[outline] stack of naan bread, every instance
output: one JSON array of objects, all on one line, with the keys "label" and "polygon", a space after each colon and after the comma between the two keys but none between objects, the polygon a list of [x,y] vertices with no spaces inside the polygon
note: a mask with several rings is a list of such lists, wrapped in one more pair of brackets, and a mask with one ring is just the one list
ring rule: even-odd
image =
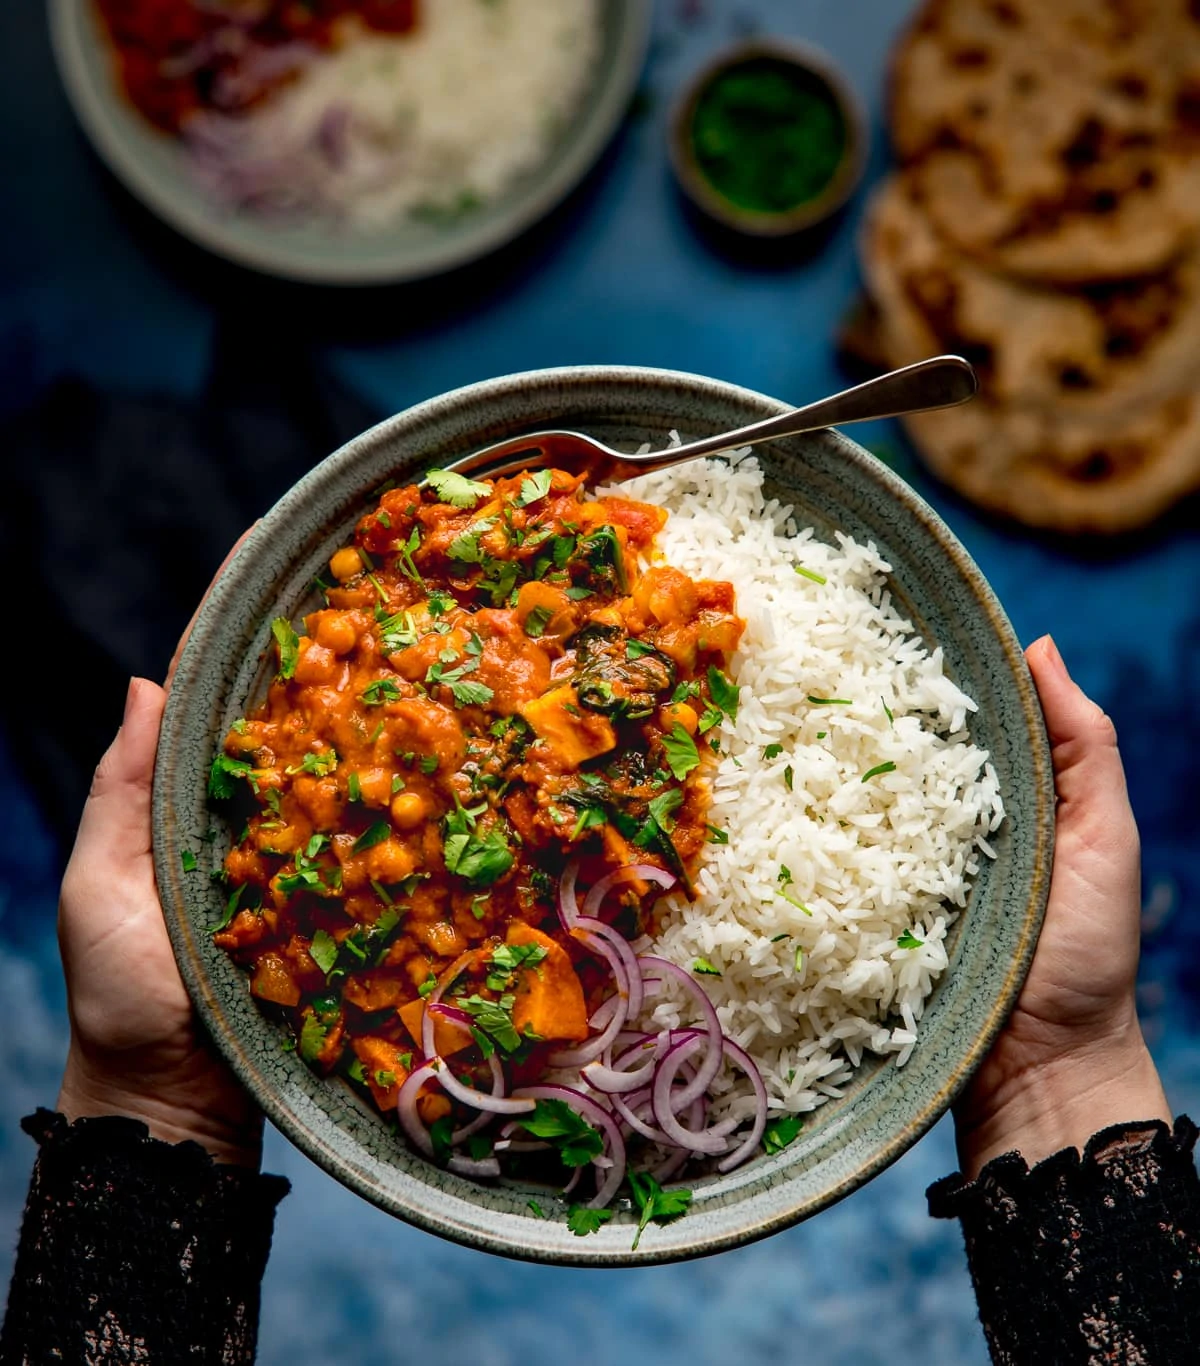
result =
[{"label": "stack of naan bread", "polygon": [[863,273],[875,308],[878,350],[894,366],[945,350],[965,355],[979,369],[983,397],[959,409],[911,417],[906,425],[931,468],[973,501],[1029,524],[1072,533],[1111,533],[1140,527],[1200,486],[1200,0],[927,0],[895,54],[890,93],[891,127],[900,168],[879,190],[869,209],[862,240]]}]

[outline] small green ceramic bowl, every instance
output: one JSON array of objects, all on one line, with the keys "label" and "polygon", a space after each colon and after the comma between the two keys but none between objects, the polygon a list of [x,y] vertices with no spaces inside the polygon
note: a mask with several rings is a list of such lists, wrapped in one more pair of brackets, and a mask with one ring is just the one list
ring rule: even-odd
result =
[{"label": "small green ceramic bowl", "polygon": [[[208,1031],[270,1120],[314,1161],[363,1197],[415,1225],[477,1248],[542,1262],[614,1266],[675,1260],[735,1247],[793,1224],[844,1196],[892,1162],[944,1113],[1000,1029],[1024,979],[1043,916],[1052,856],[1054,795],[1048,748],[1035,693],[1018,643],[1002,609],[966,552],[934,512],[876,458],[835,431],[819,432],[759,447],[771,494],[786,502],[825,539],[838,530],[874,543],[893,568],[890,591],[929,643],[943,647],[950,675],[978,701],[972,738],[991,753],[1008,811],[995,846],[949,939],[950,966],[931,997],[914,1054],[901,1070],[889,1062],[865,1063],[845,1096],[810,1115],[799,1138],[780,1154],[759,1157],[729,1175],[698,1179],[692,1212],[667,1226],[646,1229],[637,1252],[631,1251],[633,1217],[626,1202],[597,1234],[576,1238],[565,1225],[566,1207],[553,1191],[510,1182],[476,1184],[433,1166],[415,1152],[344,1081],[320,1079],[284,1047],[285,1035],[250,999],[246,977],[213,943],[207,928],[220,916],[220,899],[208,879],[229,848],[230,830],[205,840],[215,821],[204,800],[207,769],[230,724],[263,696],[272,670],[269,621],[278,614],[294,618],[316,605],[311,582],[351,532],[379,484],[449,462],[488,442],[545,428],[577,428],[627,450],[647,441],[665,445],[673,428],[687,440],[775,415],[785,404],[719,381],[662,370],[581,366],[486,381],[442,396],[387,420],[346,445],[307,475],[259,523],[219,579],[197,616],[167,703],[154,786],[155,859],[159,887],[180,970]],[[200,867],[184,873],[182,851],[196,851]],[[548,1214],[541,1220],[528,1207],[532,1197]]]},{"label": "small green ceramic bowl", "polygon": [[[673,171],[681,190],[697,209],[729,231],[753,238],[789,238],[805,232],[833,217],[855,190],[864,170],[867,143],[866,118],[857,94],[829,55],[812,45],[776,38],[759,37],[740,42],[720,51],[689,80],[675,104],[670,124],[668,147]],[[713,167],[722,165],[745,189],[747,164],[757,156],[750,144],[759,137],[770,137],[760,122],[754,132],[743,120],[770,117],[763,109],[724,112],[742,121],[718,129],[723,146],[702,149],[702,124],[707,102],[732,77],[760,79],[765,75],[783,78],[811,100],[810,114],[827,110],[843,141],[822,174],[823,181],[811,194],[786,207],[756,208],[736,200]],[[774,160],[765,164],[773,181],[782,184],[785,169],[803,173],[804,167],[783,168],[779,163],[807,153],[778,149]],[[715,163],[706,162],[705,151],[719,155]],[[809,145],[807,155],[818,156],[819,150]],[[767,146],[760,143],[757,158],[762,158]]]},{"label": "small green ceramic bowl", "polygon": [[204,193],[189,172],[181,142],[153,128],[123,97],[114,74],[110,44],[93,0],[50,0],[50,22],[56,62],[68,96],[87,137],[113,172],[148,208],[182,234],[216,254],[261,272],[307,282],[340,285],[397,283],[431,276],[480,258],[518,236],[565,198],[601,155],[625,114],[642,69],[652,13],[645,0],[603,0],[598,6],[602,41],[593,77],[580,106],[543,162],[490,202],[454,221],[435,223],[407,219],[376,230],[340,231],[320,221],[289,221],[225,212]]}]

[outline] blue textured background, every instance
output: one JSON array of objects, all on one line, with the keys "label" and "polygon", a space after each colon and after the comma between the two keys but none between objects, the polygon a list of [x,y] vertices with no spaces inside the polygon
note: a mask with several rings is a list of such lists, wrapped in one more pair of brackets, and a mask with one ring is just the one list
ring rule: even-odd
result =
[{"label": "blue textured background", "polygon": [[[986,1361],[957,1229],[927,1219],[923,1188],[954,1165],[952,1132],[945,1122],[869,1187],[805,1225],[758,1245],[704,1262],[621,1274],[533,1268],[472,1253],[406,1228],[347,1193],[276,1136],[268,1135],[266,1167],[290,1176],[295,1190],[282,1207],[264,1293],[261,1361],[294,1365],[419,1354],[430,1365],[470,1360],[478,1366],[570,1360],[580,1366],[624,1360],[700,1366],[732,1359],[910,1363]],[[653,49],[635,113],[594,176],[527,251],[505,255],[501,272],[439,309],[437,292],[416,293],[413,308],[373,331],[330,327],[327,356],[345,382],[386,412],[471,380],[521,369],[576,362],[653,364],[711,374],[798,402],[839,386],[830,338],[856,287],[853,235],[861,194],[837,233],[811,262],[757,268],[725,258],[696,233],[672,191],[663,144],[668,106],[682,79],[724,40],[755,27],[806,37],[832,51],[869,105],[874,136],[868,182],[887,165],[879,108],[887,50],[908,8],[894,0],[659,0]],[[1137,546],[1087,556],[986,523],[922,475],[892,430],[865,432],[942,512],[995,586],[1024,642],[1050,629],[1080,680],[1117,718],[1144,840],[1146,911],[1141,993],[1144,1020],[1176,1110],[1200,1111],[1198,794],[1195,772],[1200,704],[1200,541],[1194,512]],[[115,389],[194,395],[204,376],[214,319],[200,287],[156,248],[156,238],[88,152],[58,87],[37,0],[9,0],[0,7],[0,224],[0,415],[25,407],[51,380],[73,372]],[[0,1283],[6,1282],[33,1150],[16,1123],[37,1104],[52,1104],[67,1038],[54,931],[56,888],[63,858],[0,747],[0,995],[7,1024],[0,1050]],[[25,667],[9,641],[3,667]]]}]

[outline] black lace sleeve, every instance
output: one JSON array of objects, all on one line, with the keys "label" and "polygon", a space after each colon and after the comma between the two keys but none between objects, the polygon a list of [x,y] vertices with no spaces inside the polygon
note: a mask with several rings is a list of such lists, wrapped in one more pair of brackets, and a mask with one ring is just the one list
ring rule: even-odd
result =
[{"label": "black lace sleeve", "polygon": [[29,1191],[0,1344],[1,1366],[37,1366],[48,1362],[213,1363],[242,1366],[255,1358],[260,1286],[270,1246],[275,1208],[289,1187],[285,1179],[216,1163],[197,1143],[173,1145],[149,1137],[145,1124],[126,1118],[81,1119],[69,1125],[63,1116],[41,1109],[21,1123],[40,1148]]},{"label": "black lace sleeve", "polygon": [[1198,1131],[1188,1117],[1179,1118],[1172,1133],[1162,1121],[1122,1124],[1103,1130],[1090,1140],[1082,1156],[1073,1148],[1056,1154],[1030,1169],[1016,1152],[994,1159],[972,1183],[957,1174],[935,1183],[927,1192],[932,1216],[961,1220],[983,1328],[995,1363],[1017,1366],[1043,1362],[1061,1366],[1125,1363],[1129,1366],[1193,1366],[1200,1358],[1200,1184],[1192,1154]]}]

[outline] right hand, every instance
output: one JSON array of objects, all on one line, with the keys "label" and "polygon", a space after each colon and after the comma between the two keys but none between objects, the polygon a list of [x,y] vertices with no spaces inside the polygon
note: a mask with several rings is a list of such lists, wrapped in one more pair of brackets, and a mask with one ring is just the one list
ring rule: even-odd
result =
[{"label": "right hand", "polygon": [[1026,651],[1046,719],[1058,797],[1055,854],[1045,922],[1026,982],[1011,1017],[954,1109],[961,1168],[970,1179],[993,1157],[1017,1149],[1029,1165],[1066,1147],[1081,1149],[1095,1132],[1119,1121],[1172,1120],[1163,1089],[1141,1032],[1135,1001],[1141,907],[1139,841],[1112,722],[1072,681],[1053,641],[1046,635]]}]

